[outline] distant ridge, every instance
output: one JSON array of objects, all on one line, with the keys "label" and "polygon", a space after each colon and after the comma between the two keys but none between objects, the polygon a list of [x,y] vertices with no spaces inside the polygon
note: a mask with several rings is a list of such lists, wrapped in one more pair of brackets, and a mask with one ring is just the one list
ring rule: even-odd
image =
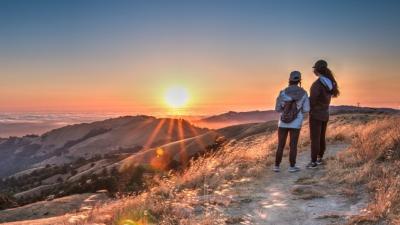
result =
[{"label": "distant ridge", "polygon": [[400,110],[395,109],[391,108],[387,108],[381,107],[382,108],[366,107],[361,107],[345,105],[340,105],[338,106],[331,106],[330,109],[330,113],[333,114],[352,113],[381,113],[392,114],[396,114],[400,113]]},{"label": "distant ridge", "polygon": [[[254,111],[239,112],[231,111],[226,113],[215,115],[201,119],[193,122],[196,124],[201,124],[206,126],[213,127],[213,124],[219,124],[216,126],[221,127],[231,125],[246,123],[267,122],[265,121],[278,120],[279,118],[279,114],[273,110],[267,110],[263,111],[258,110]],[[351,113],[379,113],[396,114],[400,112],[400,110],[395,109],[391,108],[381,108],[365,107],[361,107],[345,105],[341,105],[337,106],[330,106],[330,114]]]},{"label": "distant ridge", "polygon": [[254,123],[265,122],[279,119],[279,114],[273,110],[262,111],[257,110],[253,111],[241,112],[230,111],[226,113],[215,115],[208,117],[206,117],[196,121],[191,121],[198,126],[212,128],[217,129],[229,126],[248,123]]}]

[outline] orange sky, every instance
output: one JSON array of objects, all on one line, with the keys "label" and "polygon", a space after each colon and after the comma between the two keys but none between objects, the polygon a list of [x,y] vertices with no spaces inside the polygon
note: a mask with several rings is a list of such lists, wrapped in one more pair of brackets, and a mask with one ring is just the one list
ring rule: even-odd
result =
[{"label": "orange sky", "polygon": [[[183,111],[189,114],[205,114],[222,112],[230,110],[243,111],[241,110],[272,109],[278,91],[287,85],[288,74],[291,68],[300,70],[303,74],[303,86],[307,91],[315,77],[311,71],[312,59],[302,65],[294,62],[274,66],[266,65],[253,65],[249,66],[237,64],[220,65],[214,62],[209,62],[196,66],[185,66],[189,69],[177,69],[166,66],[159,62],[146,63],[137,71],[130,68],[103,71],[89,70],[73,75],[57,76],[55,71],[49,71],[45,73],[34,73],[23,70],[19,73],[32,74],[22,82],[11,75],[3,78],[8,85],[2,84],[2,93],[0,97],[1,111],[69,111],[86,112],[90,111],[99,112],[125,112],[155,114],[165,114],[171,111],[165,103],[164,98],[165,92],[168,87],[176,85],[184,87],[188,90],[190,101]],[[349,65],[331,61],[332,69],[336,74],[341,90],[342,95],[338,98],[333,100],[333,104],[345,104],[356,105],[358,101],[363,105],[393,107],[399,107],[397,94],[399,89],[399,82],[396,76],[388,77],[384,81],[375,76],[373,71],[366,71],[363,66]]]},{"label": "orange sky", "polygon": [[307,91],[315,78],[311,68],[315,61],[322,58],[327,60],[339,83],[342,95],[333,100],[333,104],[355,105],[359,102],[363,106],[400,107],[400,77],[396,69],[400,60],[400,51],[398,42],[400,38],[399,17],[395,2],[379,3],[372,1],[350,4],[346,1],[303,3],[293,1],[290,5],[273,1],[253,1],[247,4],[232,4],[228,2],[211,3],[206,1],[197,3],[157,2],[153,4],[141,4],[127,1],[114,4],[62,1],[58,2],[44,1],[40,4],[13,4],[11,0],[6,7],[0,7],[0,112],[119,112],[161,115],[172,113],[163,100],[166,90],[172,86],[182,86],[189,91],[189,104],[180,112],[187,114],[204,114],[219,113],[231,110],[239,111],[272,109],[277,93],[287,85],[288,74],[294,69],[303,72],[303,86]]}]

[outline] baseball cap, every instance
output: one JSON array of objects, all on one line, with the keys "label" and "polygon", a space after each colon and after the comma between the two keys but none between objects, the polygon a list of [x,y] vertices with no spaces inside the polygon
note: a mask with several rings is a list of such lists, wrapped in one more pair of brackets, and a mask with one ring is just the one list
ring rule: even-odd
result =
[{"label": "baseball cap", "polygon": [[313,68],[318,68],[318,69],[322,68],[326,68],[328,67],[328,63],[324,60],[319,60],[314,64]]},{"label": "baseball cap", "polygon": [[292,71],[290,74],[289,81],[300,81],[301,79],[301,73],[298,71]]}]

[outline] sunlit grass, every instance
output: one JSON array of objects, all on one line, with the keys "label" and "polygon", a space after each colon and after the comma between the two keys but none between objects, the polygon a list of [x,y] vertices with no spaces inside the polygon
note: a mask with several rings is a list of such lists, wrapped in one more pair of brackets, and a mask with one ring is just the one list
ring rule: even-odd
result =
[{"label": "sunlit grass", "polygon": [[[349,224],[377,224],[380,220],[384,219],[390,224],[399,224],[400,220],[400,118],[396,117],[388,117],[382,119],[376,120],[369,123],[364,126],[354,129],[351,147],[346,151],[342,152],[336,160],[330,164],[328,177],[333,182],[348,185],[349,189],[354,189],[358,186],[365,185],[370,192],[372,199],[368,206],[366,211],[360,215],[354,216],[349,222]],[[352,195],[357,194],[352,191]]]},{"label": "sunlit grass", "polygon": [[[272,131],[251,136],[239,141],[234,140],[226,143],[218,150],[189,161],[189,166],[181,173],[163,173],[153,178],[151,187],[146,191],[134,197],[130,197],[125,201],[130,203],[122,205],[111,212],[111,224],[119,225],[120,221],[129,220],[137,222],[144,218],[143,211],[151,212],[153,222],[157,224],[223,224],[229,219],[220,211],[219,207],[228,206],[231,202],[234,196],[233,190],[236,185],[245,184],[261,177],[273,162],[277,143],[276,131]],[[400,183],[395,174],[399,169],[399,161],[390,161],[391,164],[381,164],[375,172],[376,162],[389,155],[393,158],[393,151],[386,151],[393,148],[393,139],[398,133],[399,120],[377,116],[366,117],[362,115],[341,115],[332,117],[327,134],[328,142],[352,142],[351,149],[341,154],[331,171],[340,174],[330,174],[331,177],[342,177],[339,181],[360,184],[364,183],[376,189],[374,200],[368,210],[377,218],[387,215],[395,215],[395,207],[398,203]],[[301,132],[300,151],[309,150],[309,134],[306,121]],[[160,149],[156,151],[158,155],[164,155],[164,151]],[[393,221],[400,220],[394,216]]]}]

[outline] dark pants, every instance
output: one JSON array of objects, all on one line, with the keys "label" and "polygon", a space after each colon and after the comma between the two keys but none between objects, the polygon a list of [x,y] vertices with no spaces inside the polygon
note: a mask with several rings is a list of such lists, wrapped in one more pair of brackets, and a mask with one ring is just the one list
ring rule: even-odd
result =
[{"label": "dark pants", "polygon": [[283,151],[285,146],[288,133],[290,133],[290,145],[289,143],[290,148],[290,152],[289,156],[290,166],[294,167],[296,163],[297,147],[298,142],[300,133],[300,129],[288,128],[283,128],[279,127],[278,130],[278,146],[276,154],[276,158],[275,165],[279,166],[282,160],[283,155]]},{"label": "dark pants", "polygon": [[310,118],[309,122],[310,128],[311,149],[311,160],[312,162],[316,162],[318,158],[322,158],[324,154],[326,147],[326,143],[325,138],[327,126],[328,121],[323,121],[311,118]]}]

